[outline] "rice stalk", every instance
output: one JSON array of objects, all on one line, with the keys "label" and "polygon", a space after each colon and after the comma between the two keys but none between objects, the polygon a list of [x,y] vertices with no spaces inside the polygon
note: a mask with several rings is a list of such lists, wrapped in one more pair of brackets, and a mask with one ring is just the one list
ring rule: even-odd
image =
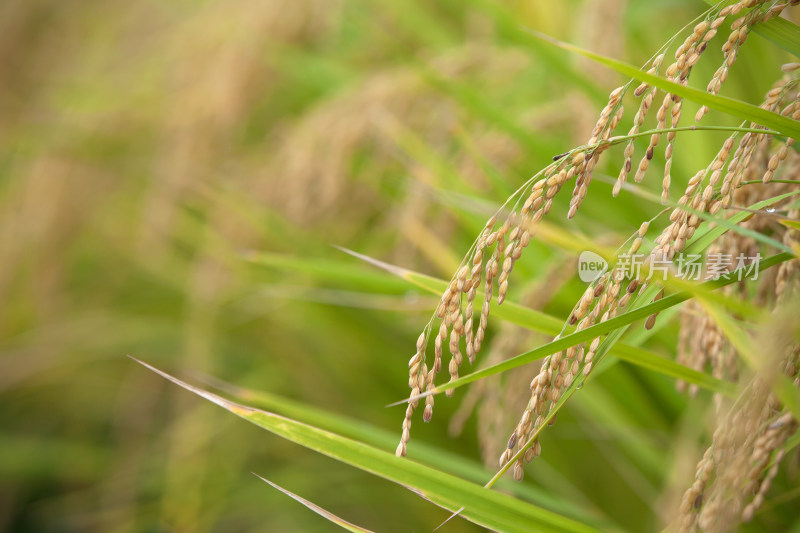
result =
[{"label": "rice stalk", "polygon": [[[612,91],[585,145],[566,152],[524,184],[487,223],[441,298],[434,316],[416,341],[416,352],[409,362],[409,386],[411,391],[396,455],[406,455],[412,416],[424,396],[423,420],[429,422],[433,415],[435,378],[441,372],[448,347],[450,381],[455,380],[465,359],[473,363],[484,341],[494,300],[500,306],[508,295],[511,271],[536,233],[539,223],[550,212],[555,196],[574,179],[567,217],[573,219],[585,198],[595,169],[603,153],[612,145],[626,140],[623,165],[612,193],[617,197],[633,168],[634,138],[642,136],[641,127],[658,94],[658,89],[642,83],[631,92],[642,100],[626,137],[611,137],[624,116],[623,98],[632,86],[631,82]],[[773,135],[756,123],[745,123],[724,141],[713,161],[690,178],[675,208],[671,210],[667,227],[656,238],[644,261],[643,272],[629,280],[618,270],[607,272],[588,286],[566,323],[579,331],[614,317],[636,295],[657,282],[649,280],[656,264],[671,263],[686,247],[703,220],[702,214],[717,216],[722,210],[746,205],[755,190],[759,198],[769,198],[777,192],[770,184],[774,176],[785,177],[790,183],[779,184],[780,190],[791,189],[796,156],[790,150],[791,138],[772,151]],[[504,469],[512,458],[524,453],[513,466],[514,479],[522,479],[524,463],[541,454],[541,443],[530,439],[541,431],[544,421],[555,422],[554,408],[567,387],[591,374],[601,336],[546,357],[530,385],[530,398],[499,459]],[[709,85],[709,92],[718,92],[751,28],[780,14],[790,3],[746,1],[710,10],[677,49],[674,62],[665,68],[667,78],[686,86],[692,69],[726,20],[737,15],[723,49],[726,67]],[[715,378],[736,379],[738,372],[735,355],[718,329],[705,318],[691,321],[703,311],[688,305],[682,334],[679,360],[700,371],[710,362]],[[657,127],[650,135],[648,148],[636,167],[635,182],[643,181],[662,135],[667,136],[665,173],[662,182],[662,202],[668,202],[672,183],[670,169],[683,106],[681,97],[666,93],[656,113]],[[767,94],[761,108],[798,119],[795,66],[784,66],[784,75]],[[756,243],[729,232],[708,253],[746,254],[758,249]],[[639,252],[650,226],[646,221],[626,244],[627,256]],[[650,73],[658,73],[664,62],[665,50],[650,61]],[[746,225],[763,232],[763,217],[754,217]],[[432,366],[428,366],[426,351],[431,335],[434,345]],[[791,261],[777,278],[792,279]],[[757,174],[762,187],[743,188]],[[653,327],[658,315],[653,315],[644,323],[647,330]],[[484,302],[476,301],[477,288],[483,286]],[[663,297],[663,288],[654,299]]]},{"label": "rice stalk", "polygon": [[730,531],[740,523],[750,521],[761,506],[781,463],[785,456],[783,445],[797,430],[798,424],[793,415],[785,409],[770,390],[769,383],[777,373],[789,376],[795,388],[799,386],[798,373],[800,350],[796,341],[796,324],[784,316],[796,308],[796,301],[793,306],[776,308],[777,327],[769,328],[767,338],[761,339],[765,344],[764,356],[771,359],[765,366],[770,374],[752,376],[735,402],[722,406],[717,402],[717,426],[711,443],[698,463],[694,482],[685,492],[680,504],[677,524],[680,531]]}]

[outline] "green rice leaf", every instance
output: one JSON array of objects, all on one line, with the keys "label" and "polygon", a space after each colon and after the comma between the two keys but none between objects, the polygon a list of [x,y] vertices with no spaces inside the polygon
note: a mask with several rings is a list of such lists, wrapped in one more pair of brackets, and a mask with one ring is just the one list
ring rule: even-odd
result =
[{"label": "green rice leaf", "polygon": [[754,29],[755,33],[767,39],[795,56],[800,57],[800,27],[788,20],[783,18],[774,18],[765,23],[757,25]]},{"label": "green rice leaf", "polygon": [[779,222],[788,228],[800,231],[800,221],[788,219],[783,219]]},{"label": "green rice leaf", "polygon": [[[766,39],[795,56],[800,57],[800,27],[786,19],[778,17],[770,20],[764,23],[757,24],[753,29],[755,33]],[[707,4],[714,6],[720,4],[711,0],[705,0]]]},{"label": "green rice leaf", "polygon": [[[225,393],[229,396],[248,405],[280,414],[306,424],[350,438],[387,451],[393,451],[397,445],[398,437],[397,433],[335,412],[292,400],[272,393],[239,387],[202,374],[198,379],[209,386]],[[566,502],[539,486],[506,481],[500,484],[504,491],[552,511],[606,531],[619,530],[618,526],[573,502]],[[408,449],[408,458],[432,466],[475,483],[483,483],[490,472],[482,465],[421,441],[417,441]]]},{"label": "green rice leaf", "polygon": [[353,524],[345,520],[317,505],[288,490],[257,474],[255,476],[296,501],[333,523],[348,531],[355,533],[372,533],[372,531]]},{"label": "green rice leaf", "polygon": [[[506,371],[543,358],[554,353],[593,339],[597,337],[616,334],[618,329],[678,304],[693,297],[693,292],[683,291],[668,296],[605,321],[587,328],[559,338],[551,342],[519,355],[438,386],[429,392],[423,393],[419,397],[435,394],[460,387],[486,377]],[[761,261],[761,271],[793,258],[793,254],[781,253]],[[736,275],[728,279],[710,280],[700,285],[706,288],[719,288],[736,282]],[[686,373],[686,378],[695,377]],[[652,285],[650,289],[658,288]]]},{"label": "green rice leaf", "polygon": [[[614,355],[625,361],[708,389],[728,395],[733,394],[735,385],[718,379],[680,364],[674,361],[637,347],[618,343],[614,349]],[[493,315],[499,318],[531,330],[555,336],[561,332],[563,324],[559,319],[536,310],[507,301],[492,311]],[[435,294],[441,294],[448,286],[448,282],[382,262],[346,249],[341,249],[352,255],[395,274],[421,288]],[[545,353],[536,359],[550,355]]]},{"label": "green rice leaf", "polygon": [[145,367],[183,388],[276,435],[372,474],[379,476],[404,486],[437,505],[450,510],[463,509],[463,517],[481,526],[499,531],[517,532],[544,531],[589,532],[597,530],[589,526],[521,501],[508,495],[492,491],[454,476],[348,438],[269,412],[236,403],[210,392],[191,385],[141,361],[135,360]]},{"label": "green rice leaf", "polygon": [[649,84],[679,96],[695,102],[780,132],[789,137],[800,139],[800,122],[751,104],[727,97],[713,94],[676,83],[659,76],[645,72],[630,64],[586,50],[571,44],[563,42],[534,30],[529,30],[534,36],[551,43],[561,48],[584,56],[609,67],[624,75]]},{"label": "green rice leaf", "polygon": [[688,243],[685,252],[688,253],[698,253],[712,244],[716,239],[722,235],[733,225],[735,225],[752,215],[754,211],[760,210],[776,204],[790,197],[800,194],[800,191],[792,191],[752,204],[748,208],[737,213],[728,218],[726,224],[718,224],[719,220],[715,220],[716,225],[709,229],[709,223],[702,223],[695,235]]},{"label": "green rice leaf", "polygon": [[613,347],[611,354],[628,363],[680,380],[697,385],[703,388],[729,396],[733,396],[738,388],[735,384],[716,378],[708,374],[685,366],[665,357],[662,357],[641,348],[618,342]]}]

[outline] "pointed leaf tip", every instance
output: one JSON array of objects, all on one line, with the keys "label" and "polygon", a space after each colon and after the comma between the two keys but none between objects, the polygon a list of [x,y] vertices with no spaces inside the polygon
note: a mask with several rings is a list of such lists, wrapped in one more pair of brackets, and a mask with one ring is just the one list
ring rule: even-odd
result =
[{"label": "pointed leaf tip", "polygon": [[344,529],[356,533],[373,533],[372,531],[361,527],[351,523],[332,513],[308,500],[255,473],[251,473],[277,490],[288,496],[312,511]]}]

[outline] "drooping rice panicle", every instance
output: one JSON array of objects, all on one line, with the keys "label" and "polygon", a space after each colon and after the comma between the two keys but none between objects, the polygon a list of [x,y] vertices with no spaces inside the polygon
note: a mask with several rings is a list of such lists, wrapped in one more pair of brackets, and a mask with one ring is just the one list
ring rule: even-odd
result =
[{"label": "drooping rice panicle", "polygon": [[[449,395],[454,391],[434,382],[444,363],[444,345],[449,346],[449,380],[456,380],[464,360],[474,363],[485,341],[492,305],[501,305],[509,297],[513,268],[536,233],[537,226],[550,211],[557,194],[574,178],[567,217],[573,219],[587,195],[594,171],[624,113],[622,102],[630,84],[612,90],[586,144],[561,156],[523,186],[487,223],[443,295],[435,314],[439,328],[430,324],[418,341],[418,349],[409,367],[411,393],[397,455],[406,455],[411,417],[418,404],[417,396],[426,392],[423,421],[431,421],[435,393],[443,389]],[[590,284],[569,315],[567,324],[579,331],[611,319],[629,304],[631,298],[658,281],[652,278],[653,264],[671,262],[683,251],[704,218],[700,214],[715,215],[732,206],[748,205],[741,187],[755,176],[767,185],[787,165],[800,164],[790,149],[794,141],[789,139],[776,149],[770,150],[772,139],[767,133],[747,132],[726,138],[713,161],[690,178],[669,217],[669,224],[657,235],[645,256],[644,273],[627,279],[618,269],[608,272]],[[557,417],[554,408],[566,389],[592,373],[604,337],[600,336],[545,357],[530,384],[530,396],[498,459],[502,467],[511,467],[515,480],[524,477],[524,464],[543,452],[537,436],[546,420],[552,425]],[[697,24],[675,53],[675,62],[665,68],[666,77],[687,86],[691,71],[726,20],[737,15],[723,50],[725,57],[724,69],[719,70],[708,90],[718,92],[752,27],[780,13],[777,5],[762,7],[763,2],[745,0],[713,12]],[[721,331],[699,307],[687,305],[678,361],[701,372],[707,365],[718,379],[735,380],[739,377],[738,358]],[[662,136],[667,137],[661,199],[669,202],[677,132],[683,108],[682,98],[664,93],[656,112],[656,130],[649,134],[649,144],[635,171],[634,182],[642,182]],[[721,460],[710,447],[698,467],[696,481],[685,495],[680,512],[707,513],[706,526],[719,512],[715,499],[704,500]],[[642,83],[631,92],[641,100],[625,143],[623,166],[612,190],[616,197],[633,169],[634,141],[660,91]],[[796,119],[800,118],[792,65],[783,68],[787,75],[770,89],[761,107]],[[752,253],[758,246],[732,233],[717,242],[711,254]],[[755,496],[737,516],[747,519],[757,509],[775,474],[769,469],[755,489]],[[761,432],[759,454],[750,454],[760,463],[776,449],[773,444],[782,441],[781,432]],[[650,226],[645,222],[629,243],[628,254],[638,253]],[[429,332],[434,337],[433,367],[425,366],[424,355]],[[659,54],[650,63],[649,73],[659,73],[665,54]],[[728,406],[719,394],[714,399],[719,417]],[[644,327],[653,329],[659,313],[647,317]],[[784,265],[787,280],[795,280],[794,272]],[[749,129],[762,129],[758,124],[751,123]],[[765,198],[777,191],[765,189]],[[695,394],[697,386],[691,385],[688,392]],[[653,299],[664,297],[663,288]],[[754,229],[762,221],[750,221]]]}]

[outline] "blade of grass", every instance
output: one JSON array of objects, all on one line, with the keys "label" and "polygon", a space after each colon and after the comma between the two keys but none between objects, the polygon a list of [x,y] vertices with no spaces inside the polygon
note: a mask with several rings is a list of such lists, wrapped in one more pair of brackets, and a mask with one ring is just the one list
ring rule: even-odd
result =
[{"label": "blade of grass", "polygon": [[518,532],[539,531],[597,531],[591,527],[501,493],[489,491],[482,487],[407,459],[399,458],[390,453],[318,428],[272,413],[239,404],[189,384],[139,360],[132,358],[148,369],[183,388],[276,435],[377,476],[382,477],[406,487],[437,505],[452,510],[464,506],[462,516],[479,525],[500,531]]},{"label": "blade of grass", "polygon": [[[630,190],[634,190],[636,195],[648,200],[657,205],[665,205],[671,208],[679,208],[704,220],[716,224],[741,235],[749,237],[756,241],[789,253],[794,253],[793,249],[785,244],[759,232],[753,230],[749,228],[743,227],[732,221],[734,218],[724,218],[707,212],[694,209],[689,205],[681,205],[674,201],[668,199],[665,204],[659,196],[629,184],[625,184],[624,188]],[[800,194],[800,191],[794,191],[778,197],[781,199]],[[614,183],[617,178],[609,178],[609,183]],[[776,216],[773,214],[764,212],[763,215]],[[753,209],[748,207],[748,211],[752,213]]]},{"label": "blade of grass", "polygon": [[695,235],[688,243],[684,253],[698,253],[708,247],[719,237],[726,232],[729,224],[737,224],[753,214],[752,211],[766,208],[790,197],[800,194],[800,191],[792,191],[756,203],[748,206],[747,210],[743,210],[735,214],[727,219],[728,225],[725,226],[717,225],[709,230],[707,222],[702,223]]},{"label": "blade of grass", "polygon": [[345,520],[317,505],[257,474],[252,473],[257,477],[271,486],[303,505],[310,510],[318,514],[333,523],[348,531],[355,533],[373,533],[372,531],[353,524]]},{"label": "blade of grass", "polygon": [[681,97],[706,106],[778,131],[790,137],[800,138],[800,122],[766,110],[748,103],[727,97],[715,95],[670,81],[662,77],[647,73],[634,66],[603,55],[597,54],[568,43],[563,42],[535,30],[527,30],[534,36],[561,48],[584,56],[607,66],[622,74],[647,83]]},{"label": "blade of grass", "polygon": [[783,225],[791,229],[795,230],[800,231],[800,221],[788,219],[781,219],[779,222]]},{"label": "blade of grass", "polygon": [[[365,443],[387,451],[393,451],[397,443],[397,433],[334,412],[291,400],[274,394],[240,387],[200,373],[195,372],[196,378],[203,383],[251,406],[268,410],[295,419],[300,422],[342,435]],[[594,509],[586,510],[573,502],[567,503],[539,487],[528,484],[508,482],[502,485],[503,489],[517,496],[557,513],[604,530],[619,530],[618,526],[600,517],[600,512]],[[436,447],[419,441],[407,451],[409,458],[458,476],[475,483],[482,483],[488,472],[484,466]],[[576,491],[575,487],[569,487],[571,491]]]},{"label": "blade of grass", "polygon": [[653,430],[640,428],[634,419],[633,415],[623,402],[617,402],[610,391],[622,373],[618,373],[613,376],[606,376],[606,380],[611,379],[610,387],[593,387],[588,391],[584,388],[585,393],[576,396],[570,406],[576,416],[582,419],[581,425],[587,428],[583,431],[588,441],[613,440],[613,445],[627,456],[629,465],[642,474],[652,476],[652,479],[657,479],[663,466],[663,459],[657,440],[653,438]]},{"label": "blade of grass", "polygon": [[[623,360],[705,388],[728,395],[733,393],[735,386],[679,364],[672,360],[648,352],[642,349],[619,343],[615,346],[613,354]],[[559,319],[532,309],[508,302],[495,309],[495,316],[530,329],[552,335],[556,335],[562,330],[562,323]],[[338,249],[381,268],[432,293],[439,294],[446,290],[447,282],[385,263],[343,248]],[[718,224],[709,230],[699,231],[687,248],[687,253],[694,253],[703,249],[726,231],[751,214],[750,212],[742,211],[727,219],[724,225]],[[329,272],[350,281],[363,279],[361,273],[355,273],[347,267],[340,265],[333,266],[316,264],[311,266],[305,261],[295,260],[289,262],[296,266],[297,261],[301,262],[300,268],[312,268],[315,273],[322,274]],[[756,203],[750,206],[751,210],[761,209],[799,193],[795,191]],[[550,355],[542,350],[534,354],[528,352],[516,357],[529,356],[528,360],[520,364]],[[484,376],[474,372],[453,383],[459,383],[473,375],[469,382]],[[707,291],[717,287],[713,284],[703,284],[698,286],[699,290]],[[266,255],[263,259],[268,262],[275,258]],[[514,365],[497,371],[503,371],[518,365]],[[280,257],[285,266],[286,257]],[[583,332],[592,331],[597,325]],[[516,361],[515,357],[505,362]],[[636,320],[645,316],[639,316],[632,319]],[[478,372],[489,371],[491,367]],[[565,337],[556,341],[564,342]],[[559,349],[552,346],[553,352]],[[584,341],[576,340],[576,344]]]},{"label": "blade of grass", "polygon": [[[437,387],[416,397],[421,398],[433,394],[438,394],[450,389],[454,389],[486,377],[510,370],[589,340],[606,335],[613,335],[617,330],[634,322],[674,306],[693,297],[693,292],[683,291],[665,297],[661,299],[630,311],[606,321],[557,339],[551,342],[497,364],[472,373]],[[761,269],[764,270],[793,258],[792,254],[782,253],[770,257],[761,262]],[[721,278],[717,280],[710,280],[700,285],[706,288],[719,288],[734,283],[736,279],[728,280]],[[406,403],[416,398],[410,398],[397,403]]]},{"label": "blade of grass", "polygon": [[734,396],[738,388],[736,384],[721,380],[710,375],[685,366],[665,357],[660,356],[638,347],[618,342],[610,354],[626,362],[688,383],[695,384],[702,388],[728,396]]},{"label": "blade of grass", "polygon": [[[637,347],[618,343],[613,354],[623,360],[666,375],[692,383],[704,388],[727,395],[733,394],[736,387],[732,384],[713,377]],[[493,312],[497,317],[531,330],[551,335],[559,335],[564,325],[559,319],[538,311],[507,301]],[[448,282],[383,262],[344,248],[339,248],[347,253],[394,274],[425,290],[435,294],[440,294],[447,288]],[[545,353],[526,362],[545,357],[550,354]]]},{"label": "blade of grass", "polygon": [[[788,20],[783,18],[774,18],[766,22],[758,24],[753,27],[754,32],[795,56],[800,57],[800,27]],[[732,1],[722,3],[711,0],[705,0],[708,5],[723,7],[733,3]],[[750,10],[742,10],[741,15]]]},{"label": "blade of grass", "polygon": [[754,26],[754,32],[794,55],[800,58],[800,27],[788,20],[783,18],[773,18],[765,23]]},{"label": "blade of grass", "polygon": [[356,285],[362,287],[400,295],[408,290],[407,284],[390,276],[375,273],[365,269],[355,269],[341,262],[318,257],[312,258],[302,258],[285,254],[265,252],[248,251],[241,254],[245,261],[265,267],[287,272],[301,273],[330,281]]}]

